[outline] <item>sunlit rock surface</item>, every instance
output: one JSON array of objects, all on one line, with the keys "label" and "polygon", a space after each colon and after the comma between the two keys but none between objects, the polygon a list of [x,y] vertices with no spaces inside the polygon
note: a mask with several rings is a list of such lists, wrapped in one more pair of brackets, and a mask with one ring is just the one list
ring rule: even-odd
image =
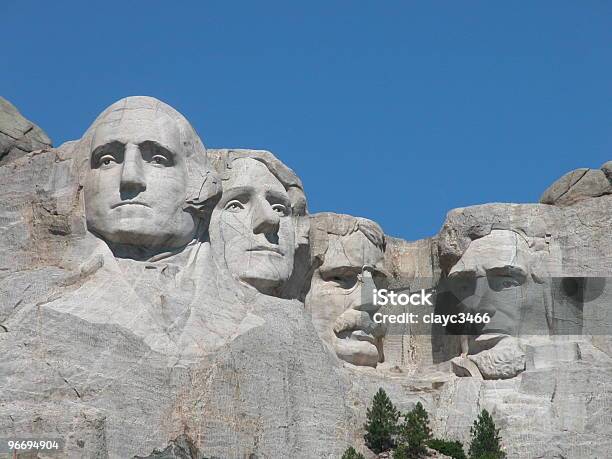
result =
[{"label": "sunlit rock surface", "polygon": [[[439,234],[416,242],[389,237],[371,220],[336,214],[308,215],[308,185],[269,151],[237,149],[207,149],[184,116],[154,98],[127,98],[109,107],[80,140],[52,149],[46,140],[0,164],[0,437],[62,438],[65,457],[254,457],[337,458],[350,445],[372,458],[362,439],[366,408],[380,386],[404,413],[420,401],[429,412],[435,436],[469,442],[469,429],[482,407],[492,412],[509,457],[609,457],[612,453],[611,393],[612,361],[611,325],[612,197],[604,189],[608,168],[596,169],[593,185],[580,189],[583,179],[563,178],[540,204],[489,204],[451,210]],[[487,326],[453,330],[421,325],[379,330],[371,320],[378,308],[368,300],[367,290],[381,285],[409,291],[437,289],[436,310],[487,311],[494,318]],[[472,289],[459,297],[442,293],[466,285]],[[467,356],[460,357],[460,336],[467,336]],[[158,233],[151,221],[164,222]],[[14,110],[15,124],[23,123]]]}]

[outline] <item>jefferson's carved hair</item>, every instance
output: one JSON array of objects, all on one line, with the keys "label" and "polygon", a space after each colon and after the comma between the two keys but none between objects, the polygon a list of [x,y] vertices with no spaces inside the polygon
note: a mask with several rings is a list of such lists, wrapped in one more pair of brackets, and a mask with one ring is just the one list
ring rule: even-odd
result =
[{"label": "jefferson's carved hair", "polygon": [[232,164],[236,159],[245,158],[249,158],[263,163],[274,176],[281,182],[288,194],[291,204],[293,216],[304,216],[307,212],[307,204],[302,182],[292,169],[288,167],[275,157],[271,152],[263,150],[233,149],[209,149],[207,152],[209,162],[216,172],[222,181],[227,177],[228,171],[232,169]]}]

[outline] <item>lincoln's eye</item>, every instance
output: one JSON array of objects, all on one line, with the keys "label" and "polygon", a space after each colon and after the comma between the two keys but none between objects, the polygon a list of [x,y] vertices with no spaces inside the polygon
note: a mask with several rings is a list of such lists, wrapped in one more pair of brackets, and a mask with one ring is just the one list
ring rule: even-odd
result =
[{"label": "lincoln's eye", "polygon": [[227,210],[231,212],[237,212],[245,208],[244,207],[244,206],[240,201],[236,200],[231,200],[225,205],[224,210]]},{"label": "lincoln's eye", "polygon": [[285,215],[287,215],[287,207],[281,204],[274,204],[273,206],[272,204],[272,209],[277,213],[284,216]]},{"label": "lincoln's eye", "polygon": [[519,285],[518,281],[511,279],[503,281],[503,287],[506,288],[514,287]]}]

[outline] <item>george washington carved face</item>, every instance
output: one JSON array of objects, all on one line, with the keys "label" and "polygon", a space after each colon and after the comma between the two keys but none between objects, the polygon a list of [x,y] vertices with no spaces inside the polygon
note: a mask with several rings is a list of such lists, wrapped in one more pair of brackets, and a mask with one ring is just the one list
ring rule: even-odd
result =
[{"label": "george washington carved face", "polygon": [[115,104],[107,109],[88,131],[89,162],[84,187],[86,213],[88,229],[110,243],[155,248],[171,249],[183,246],[194,238],[196,223],[192,215],[184,210],[188,184],[188,167],[187,156],[192,153],[195,134],[184,118],[165,104],[150,98],[128,98]]}]

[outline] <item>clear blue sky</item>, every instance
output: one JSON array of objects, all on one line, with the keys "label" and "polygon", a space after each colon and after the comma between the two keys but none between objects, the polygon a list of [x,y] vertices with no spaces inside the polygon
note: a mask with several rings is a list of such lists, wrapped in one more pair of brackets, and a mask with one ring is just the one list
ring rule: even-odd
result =
[{"label": "clear blue sky", "polygon": [[412,240],[436,234],[451,208],[487,202],[535,202],[546,187],[565,172],[578,167],[598,167],[612,156],[612,1],[541,1],[533,2],[485,1],[240,1],[74,1],[44,2],[5,0],[0,5],[3,34],[0,79],[0,93],[49,133],[56,144],[79,137],[100,111],[115,100],[128,95],[150,95],[162,99],[186,115],[209,147],[268,148],[297,172],[305,184],[311,211],[336,211],[378,220],[388,234]]}]

